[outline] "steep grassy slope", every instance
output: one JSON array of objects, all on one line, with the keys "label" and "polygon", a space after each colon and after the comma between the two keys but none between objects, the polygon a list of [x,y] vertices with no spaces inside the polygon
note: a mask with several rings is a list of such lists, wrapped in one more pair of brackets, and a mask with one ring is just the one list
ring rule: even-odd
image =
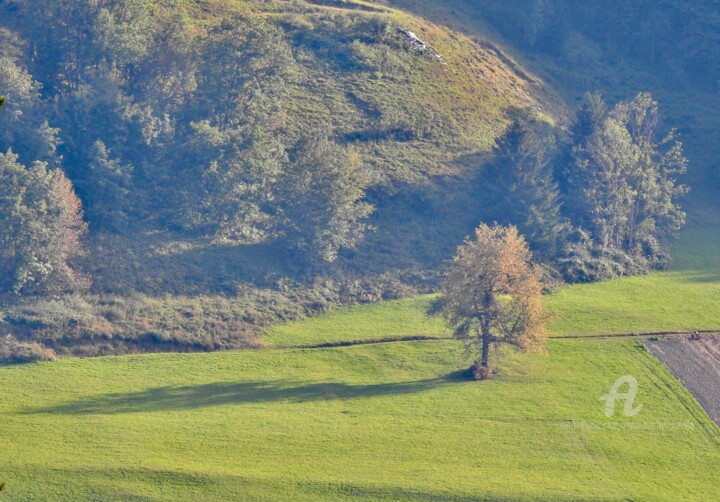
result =
[{"label": "steep grassy slope", "polygon": [[[159,100],[153,79],[178,79],[173,65],[184,65],[199,72],[217,70],[203,67],[198,59],[222,56],[199,50],[209,32],[238,25],[259,35],[247,37],[247,50],[262,52],[264,22],[280,34],[269,46],[289,51],[276,73],[282,74],[282,103],[277,103],[283,127],[273,131],[286,146],[309,131],[328,132],[341,143],[353,143],[364,153],[364,159],[376,173],[378,183],[392,181],[413,183],[440,175],[459,174],[467,157],[487,152],[507,122],[509,110],[516,107],[544,107],[542,83],[468,37],[402,11],[363,1],[197,0],[172,1],[147,0],[143,2],[149,19],[142,18],[148,30],[171,31],[178,44],[197,45],[198,52],[186,51],[183,59],[166,47],[167,56],[139,61],[131,77],[115,82],[131,100],[157,114],[168,113],[172,120],[221,121],[193,108],[197,104],[184,102],[190,99],[223,100],[217,95],[192,95],[192,84],[178,106],[173,95]],[[81,143],[70,129],[60,136],[73,139],[64,152],[72,158],[72,146],[84,147],[83,142],[101,140],[135,166],[141,159],[132,158],[133,152],[122,151],[122,140],[106,130],[110,115],[81,124],[67,124],[91,127]],[[48,75],[54,59],[72,58],[74,54],[46,51],[28,63],[49,95],[63,91],[62,76]],[[9,29],[18,30],[18,37],[40,37],[32,28],[11,22],[18,9],[12,5],[0,7]],[[278,61],[265,61],[262,54],[247,55],[238,48],[236,56],[248,65],[271,66]],[[84,63],[90,66],[98,56],[91,44],[84,50],[94,56]],[[103,28],[90,25],[79,28],[99,32]],[[241,99],[220,102],[232,108]],[[62,25],[62,19],[49,18],[47,22]],[[216,63],[231,66],[232,58]],[[159,66],[163,69],[139,68],[144,65]],[[232,92],[241,93],[246,89],[233,87]],[[62,2],[52,2],[55,11]],[[123,50],[114,45],[109,52]],[[92,83],[91,75],[80,75]],[[72,173],[81,167],[68,166]],[[158,35],[158,44],[166,39]]]},{"label": "steep grassy slope", "polygon": [[[0,369],[5,391],[0,399],[1,477],[8,485],[3,500],[370,500],[654,500],[709,500],[720,497],[716,480],[720,441],[717,429],[689,395],[654,359],[632,341],[569,341],[552,341],[548,356],[510,357],[497,380],[480,383],[464,380],[459,370],[466,364],[454,342],[419,342],[320,350],[290,350],[66,360],[58,362]],[[640,388],[637,401],[644,409],[634,418],[606,418],[599,399],[619,376],[629,374],[637,378]]]},{"label": "steep grassy slope", "polygon": [[[507,120],[505,114],[512,106],[539,106],[535,88],[525,75],[508,66],[494,54],[463,36],[401,12],[382,9],[358,2],[319,2],[300,9],[280,3],[270,17],[282,27],[292,41],[304,74],[295,84],[295,94],[288,110],[289,119],[308,126],[329,119],[338,135],[359,146],[380,178],[411,182],[428,177],[462,172],[463,158],[488,151]],[[364,21],[390,24],[389,32],[381,37],[374,37],[367,27],[361,27]],[[408,37],[398,29],[410,29],[429,46],[419,50]]]},{"label": "steep grassy slope", "polygon": [[[116,35],[128,35],[140,49],[131,65],[124,58],[122,45],[93,24],[96,3],[49,1],[38,22],[31,1],[0,2],[0,24],[31,45],[18,42],[19,62],[43,87],[41,111],[53,126],[60,126],[62,165],[83,198],[90,225],[88,267],[94,290],[84,297],[0,306],[0,329],[56,348],[59,353],[104,354],[138,350],[151,344],[181,350],[247,346],[246,334],[273,321],[302,317],[338,303],[397,297],[408,291],[388,286],[410,269],[407,282],[424,287],[431,272],[479,222],[478,207],[483,204],[470,180],[517,107],[531,107],[552,122],[559,116],[543,83],[487,46],[457,32],[400,10],[365,1],[143,0],[142,26],[155,37],[147,40],[126,25]],[[184,149],[193,138],[193,123],[225,120],[213,114],[215,99],[231,108],[247,100],[244,87],[213,93],[198,83],[203,72],[212,74],[211,83],[229,77],[222,71],[241,55],[248,67],[278,64],[263,59],[261,38],[272,32],[265,42],[287,56],[275,71],[283,75],[274,115],[261,106],[260,117],[273,116],[273,139],[292,150],[299,138],[329,133],[339,144],[354,147],[374,177],[366,199],[376,206],[370,234],[357,252],[343,254],[337,265],[322,267],[317,281],[282,239],[255,244],[213,238],[212,230],[191,221],[214,203],[201,200],[211,168],[210,147],[189,160]],[[86,150],[101,139],[124,172],[99,174]],[[254,31],[228,55],[207,40],[234,40]],[[2,118],[16,111],[11,99]],[[213,68],[208,54],[224,59]],[[76,93],[79,80],[88,84]],[[113,64],[97,63],[106,56]]]},{"label": "steep grassy slope", "polygon": [[480,2],[469,0],[387,0],[389,4],[495,44],[532,71],[538,73],[571,103],[587,91],[604,93],[610,101],[626,99],[640,91],[650,91],[659,100],[668,126],[677,128],[686,147],[686,153],[691,162],[687,178],[696,193],[705,198],[718,188],[717,156],[719,152],[716,138],[720,125],[720,101],[717,95],[717,82],[720,77],[720,68],[716,41],[720,35],[720,19],[715,2],[708,0],[680,1],[676,0],[627,2],[616,0],[600,3],[569,0],[491,0]]},{"label": "steep grassy slope", "polygon": [[[356,145],[378,180],[369,197],[378,208],[372,223],[377,229],[344,266],[360,274],[434,269],[477,224],[483,199],[464,176],[476,170],[515,106],[530,106],[562,123],[564,112],[548,95],[557,90],[570,103],[586,90],[603,90],[610,100],[630,98],[638,90],[650,90],[659,98],[668,126],[678,127],[691,161],[689,178],[694,192],[689,201],[694,220],[703,220],[716,185],[708,180],[719,152],[715,151],[714,131],[720,129],[720,104],[716,90],[716,64],[700,64],[705,47],[692,41],[704,32],[712,40],[716,17],[708,2],[612,2],[605,13],[598,6],[562,0],[517,2],[452,0],[448,2],[401,0],[379,2],[325,1],[305,2],[218,0],[211,2],[179,2],[161,13],[168,15],[184,5],[199,31],[218,23],[232,11],[252,12],[278,27],[290,43],[297,66],[294,80],[287,82],[290,95],[285,113],[290,137],[328,121],[339,139]],[[250,282],[262,283],[281,274],[293,273],[292,259],[276,249],[230,246],[158,232],[132,241],[107,239],[97,246],[96,289],[117,292],[137,290],[154,295],[182,292],[202,294],[233,291]],[[431,47],[421,52],[398,28],[409,28]],[[654,28],[645,20],[660,14],[676,18],[667,26],[660,22]],[[208,271],[208,258],[219,264]]]},{"label": "steep grassy slope", "polygon": [[[300,138],[328,134],[341,145],[353,145],[374,177],[368,198],[378,208],[373,223],[377,230],[361,253],[377,272],[390,267],[407,267],[442,254],[432,249],[450,241],[450,248],[478,223],[466,178],[473,175],[516,109],[530,107],[551,121],[558,116],[544,83],[467,36],[399,10],[366,2],[216,0],[165,2],[146,0],[151,14],[142,22],[159,33],[171,32],[179,48],[160,46],[117,78],[114,102],[132,103],[131,110],[113,112],[101,89],[94,89],[93,71],[76,78],[87,79],[93,91],[78,110],[61,111],[50,123],[60,122],[64,167],[76,184],[91,219],[92,269],[97,292],[141,291],[148,294],[225,292],[239,285],[262,281],[269,275],[296,273],[278,253],[265,261],[252,246],[218,246],[216,242],[184,232],[194,215],[187,214],[190,194],[203,186],[212,152],[192,160],[172,156],[191,140],[181,135],[198,122],[223,123],[211,110],[221,105],[232,109],[249,100],[244,87],[230,89],[229,96],[193,87],[192,82],[211,72],[210,81],[230,78],[221,71],[234,60],[216,47],[207,50],[207,38],[236,24],[258,37],[248,36],[245,49],[234,49],[248,66],[270,67],[282,77],[262,91],[276,102],[253,111],[282,147],[292,149]],[[119,237],[105,235],[108,224],[89,207],[96,196],[88,182],[86,149],[99,139],[137,176],[129,181],[134,200],[125,211],[132,215],[132,230]],[[72,42],[59,48],[51,45],[25,62],[49,98],[65,99],[64,76],[53,74],[54,61],[67,59],[65,66],[74,68]],[[138,106],[157,119],[167,114],[175,135],[152,144],[140,141],[136,123],[124,123]],[[14,21],[18,9],[3,3],[0,13],[20,38],[40,38],[31,14],[24,24]],[[384,262],[389,242],[396,243],[414,240],[404,246],[417,252],[397,252],[389,263]],[[60,15],[46,19],[59,39],[67,43]],[[85,40],[88,69],[97,62],[96,46]],[[265,42],[284,54],[281,63],[262,53]],[[187,88],[171,92],[163,82],[188,79]],[[224,265],[217,275],[206,266],[208,254]],[[202,65],[210,56],[219,58],[215,69]],[[424,210],[435,214],[437,221],[429,222]],[[267,31],[273,34],[270,41],[259,42]],[[53,0],[54,13],[64,3]],[[159,45],[170,35],[157,35]],[[128,128],[130,139],[117,132]],[[176,148],[162,149],[177,140]],[[434,227],[420,234],[415,229]]]}]

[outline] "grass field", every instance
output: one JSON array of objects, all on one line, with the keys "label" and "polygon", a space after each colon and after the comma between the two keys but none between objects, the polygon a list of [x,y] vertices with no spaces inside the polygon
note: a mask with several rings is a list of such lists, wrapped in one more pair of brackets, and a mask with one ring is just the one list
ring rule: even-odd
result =
[{"label": "grass field", "polygon": [[[545,298],[545,308],[551,314],[550,335],[554,337],[601,334],[678,330],[720,329],[720,233],[714,228],[696,228],[685,231],[673,250],[675,259],[670,270],[645,276],[625,278],[599,283],[569,286]],[[430,297],[420,297],[378,304],[341,309],[323,317],[278,326],[270,330],[264,340],[271,345],[281,347],[309,345],[350,340],[371,340],[392,337],[423,336],[451,336],[449,332],[438,319],[428,319],[424,313]]]},{"label": "grass field", "polygon": [[[559,314],[552,324],[548,355],[505,354],[495,381],[469,382],[462,371],[469,364],[457,343],[449,340],[401,342],[319,349],[290,348],[333,341],[450,335],[438,320],[423,316],[427,297],[342,309],[321,318],[276,327],[264,340],[275,349],[203,354],[175,354],[63,360],[22,366],[0,366],[0,441],[0,479],[8,484],[0,500],[24,501],[105,500],[171,501],[184,500],[302,501],[377,500],[478,501],[566,500],[703,501],[720,499],[717,470],[720,465],[720,431],[689,393],[636,339],[562,339],[562,335],[620,331],[718,327],[715,318],[720,282],[714,271],[718,248],[711,231],[690,231],[684,236],[674,269],[667,272],[598,284],[569,287],[546,299],[548,309]],[[640,385],[636,403],[644,407],[636,417],[606,417],[600,399],[623,374],[635,377]]]},{"label": "grass field", "polygon": [[677,242],[673,254],[676,258],[669,271],[640,277],[626,278],[600,283],[567,287],[546,299],[546,309],[558,313],[552,325],[552,332],[555,336],[603,333],[621,333],[668,330],[720,329],[720,234],[715,226],[687,229]]},{"label": "grass field", "polygon": [[391,301],[373,305],[363,305],[336,310],[323,317],[309,319],[299,322],[293,322],[273,327],[264,338],[265,343],[278,347],[304,346],[345,341],[358,341],[377,340],[393,337],[428,336],[438,336],[449,337],[450,333],[439,318],[428,318],[425,313],[429,297],[418,297],[403,300]]},{"label": "grass field", "polygon": [[[455,343],[447,341],[409,342],[314,350],[275,350],[226,353],[61,360],[57,362],[0,368],[4,391],[0,400],[0,476],[9,484],[1,500],[442,500],[711,500],[720,497],[716,476],[720,458],[720,433],[683,387],[633,340],[552,340],[548,356],[508,356],[497,380],[480,383],[464,380],[461,371],[467,364]],[[606,418],[599,399],[619,376],[629,374],[638,378],[643,411],[635,418]]]},{"label": "grass field", "polygon": [[[544,300],[552,317],[547,354],[495,354],[502,369],[493,381],[474,382],[465,375],[469,361],[453,340],[404,341],[317,349],[300,346],[423,336],[441,338],[451,336],[441,322],[424,315],[429,296],[335,310],[324,317],[276,326],[262,339],[267,348],[232,352],[142,355],[88,359],[72,358],[26,365],[0,365],[0,482],[6,483],[0,502],[11,501],[440,501],[720,501],[720,431],[689,392],[635,338],[595,339],[581,335],[720,328],[720,219],[707,228],[697,225],[683,234],[670,270],[646,276],[564,288]],[[373,44],[354,44],[345,34],[364,16],[378,15],[394,25],[412,28],[443,57],[418,58],[413,52],[398,52],[396,64],[327,70],[322,49],[314,56],[308,41],[303,83],[290,89],[300,125],[318,114],[342,121],[347,133],[371,131],[378,125],[411,128],[432,124],[429,139],[364,146],[379,175],[403,182],[460,173],[480,153],[488,151],[513,105],[531,105],[550,113],[537,84],[517,74],[513,64],[467,36],[396,11],[379,13],[367,10],[368,4],[317,0],[312,9],[298,10],[296,3],[265,1],[261,14],[298,37],[327,29],[326,45],[352,53],[373,55]],[[245,278],[223,253],[198,251],[187,243],[148,261],[139,251],[105,263],[107,281],[159,295],[186,290],[195,275],[198,295],[223,276]],[[638,380],[637,416],[606,416],[601,398],[622,375]],[[227,6],[247,3],[179,1],[207,24]],[[176,300],[178,313],[187,311],[188,323],[214,321]],[[386,5],[418,5],[431,12],[442,3],[404,1]],[[208,308],[240,315],[241,307],[223,302]],[[247,270],[267,262],[249,255]],[[167,279],[156,273],[154,269],[174,271]],[[172,254],[180,255],[175,266],[166,264]],[[210,262],[218,276],[205,275]],[[458,9],[473,2],[457,0]],[[139,268],[119,268],[117,261]],[[382,124],[373,116],[389,116]]]},{"label": "grass field", "polygon": [[[454,501],[589,500],[706,501],[720,498],[716,469],[720,466],[720,432],[686,389],[634,339],[552,339],[546,355],[506,354],[497,379],[480,383],[467,380],[462,371],[468,363],[455,341],[418,341],[319,349],[278,349],[204,354],[176,354],[64,360],[33,365],[0,367],[3,392],[0,396],[0,479],[8,483],[0,500],[143,500],[308,500],[413,500]],[[682,241],[702,244],[679,249],[674,271],[564,289],[547,299],[548,308],[559,313],[551,329],[553,336],[601,332],[713,326],[717,303],[713,233],[690,234]],[[424,317],[425,297],[335,311],[324,317],[276,327],[264,341],[276,347],[423,335],[449,336],[441,322]],[[633,375],[640,385],[636,402],[644,407],[636,417],[606,417],[600,397],[623,375]]]}]

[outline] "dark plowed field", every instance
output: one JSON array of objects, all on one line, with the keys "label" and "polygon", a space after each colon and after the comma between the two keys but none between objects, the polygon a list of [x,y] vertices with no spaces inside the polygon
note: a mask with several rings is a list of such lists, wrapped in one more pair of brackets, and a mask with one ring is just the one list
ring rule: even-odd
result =
[{"label": "dark plowed field", "polygon": [[649,351],[664,363],[686,386],[696,397],[714,421],[720,425],[720,336],[705,336],[698,340],[691,340],[687,337],[670,337],[657,341],[648,342]]}]

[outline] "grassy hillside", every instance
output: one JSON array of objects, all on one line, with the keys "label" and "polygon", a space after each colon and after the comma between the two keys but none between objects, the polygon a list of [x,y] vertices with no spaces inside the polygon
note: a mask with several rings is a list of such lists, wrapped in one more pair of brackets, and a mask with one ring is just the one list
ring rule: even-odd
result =
[{"label": "grassy hillside", "polygon": [[[626,98],[641,87],[668,92],[660,97],[663,110],[670,109],[671,125],[715,124],[706,78],[699,95],[683,91],[677,71],[666,77],[645,67],[635,76],[632,64],[614,61],[619,49],[613,44],[596,64],[552,43],[545,34],[533,41],[515,34],[536,14],[522,7],[534,2],[478,2],[352,1],[272,1],[230,0],[164,2],[147,0],[140,9],[118,9],[118,19],[140,20],[153,37],[154,52],[140,51],[143,32],[115,23],[116,36],[106,35],[102,16],[88,13],[95,35],[86,34],[81,22],[74,24],[84,43],[81,55],[64,24],[74,4],[52,0],[39,23],[30,2],[15,0],[0,5],[0,12],[19,39],[37,40],[36,55],[17,41],[18,64],[44,87],[35,113],[62,128],[58,162],[76,184],[90,220],[89,256],[84,260],[95,289],[85,297],[1,306],[0,328],[65,353],[89,355],[155,349],[199,350],[252,346],[254,333],[271,323],[317,313],[337,304],[400,297],[431,289],[439,267],[480,221],[486,199],[477,174],[487,153],[518,107],[528,107],[549,121],[563,123],[566,107],[554,96],[556,89],[570,102],[591,85],[609,93],[611,98]],[[242,169],[247,158],[208,153],[219,139],[198,124],[224,122],[229,108],[237,115],[227,120],[243,122],[245,84],[220,91],[211,84],[224,81],[223,70],[242,57],[249,74],[259,67],[279,76],[264,92],[277,103],[249,111],[291,155],[300,137],[328,129],[336,144],[357,150],[374,177],[365,198],[377,208],[369,223],[375,228],[356,250],[346,250],[336,263],[311,272],[283,236],[285,222],[267,230],[259,215],[246,240],[215,226],[245,204]],[[582,331],[639,329],[647,320],[653,321],[654,299],[636,309],[636,292],[646,283],[640,280],[562,292],[547,303],[584,319]],[[694,305],[705,298],[699,288],[674,289],[685,278],[653,275],[658,296],[670,289]],[[692,137],[687,153],[694,158],[693,170],[710,171],[708,134]],[[560,38],[575,41],[574,30],[591,40],[594,29],[585,10],[574,27],[568,24],[571,16],[563,10]],[[703,326],[714,324],[712,314],[683,309],[666,325]],[[638,319],[625,324],[618,313],[616,325],[599,311],[607,287],[620,296],[612,306]],[[112,153],[98,176],[90,146],[101,139]],[[270,216],[281,215],[282,190],[257,206]],[[709,224],[703,213],[710,204],[704,199],[691,201],[694,224]],[[581,323],[558,321],[557,332],[570,333]],[[231,166],[232,177],[217,176],[217,166]],[[219,149],[232,150],[244,142],[235,138]],[[51,99],[68,104],[68,110],[48,105]],[[610,80],[594,79],[600,73],[616,75]],[[234,47],[241,33],[253,35]]]},{"label": "grassy hillside", "polygon": [[668,126],[679,129],[690,163],[687,178],[696,193],[706,197],[718,187],[717,148],[716,136],[719,129],[720,104],[716,84],[720,76],[716,41],[720,31],[720,19],[715,2],[706,0],[650,2],[644,1],[629,2],[614,0],[602,3],[567,0],[491,0],[480,2],[469,0],[387,0],[388,4],[500,46],[504,52],[530,70],[538,74],[571,104],[585,92],[601,91],[612,101],[625,99],[640,91],[651,91],[661,104]]},{"label": "grassy hillside", "polygon": [[[719,463],[720,433],[691,397],[636,341],[570,341],[552,341],[549,356],[511,357],[497,380],[481,383],[464,380],[459,372],[466,364],[454,342],[420,342],[319,350],[288,350],[67,360],[52,363],[0,368],[5,389],[23,389],[0,397],[2,479],[9,484],[3,500],[233,500],[508,500],[708,500],[719,496],[714,467]],[[605,417],[599,400],[618,376],[633,374],[641,384],[638,400],[645,408],[635,419]]]},{"label": "grassy hillside", "polygon": [[[364,2],[319,2],[300,3],[272,2],[269,17],[284,29],[298,54],[304,73],[295,85],[294,94],[288,110],[289,119],[306,127],[325,119],[330,121],[338,134],[357,144],[381,179],[410,182],[433,176],[462,173],[465,158],[488,152],[507,120],[506,112],[513,106],[542,106],[540,88],[529,76],[508,65],[495,54],[465,36],[403,12]],[[357,30],[367,20],[390,25],[389,35],[381,39]],[[406,37],[398,28],[413,30],[430,48],[423,51],[413,50]],[[257,2],[242,2],[253,9],[266,10],[268,6]],[[410,134],[395,134],[393,130],[404,130]]]},{"label": "grassy hillside", "polygon": [[[89,222],[88,253],[76,267],[85,269],[93,282],[90,294],[58,300],[18,302],[13,296],[0,300],[0,328],[55,348],[59,353],[93,354],[132,350],[159,340],[188,349],[244,346],[246,340],[232,339],[233,333],[321,311],[332,304],[397,297],[410,292],[400,281],[424,288],[432,271],[478,223],[478,201],[470,180],[518,107],[531,107],[550,122],[559,116],[548,88],[538,79],[471,37],[386,5],[361,1],[144,0],[122,9],[115,3],[50,1],[40,13],[26,0],[0,2],[0,43],[13,58],[18,79],[0,82],[0,93],[9,97],[1,119],[8,129],[0,148],[17,151],[24,166],[32,163],[40,150],[58,152],[43,159],[65,171],[75,186]],[[357,151],[372,180],[364,198],[375,207],[367,240],[355,251],[344,252],[337,264],[310,271],[286,234],[289,227],[277,202],[286,195],[269,173],[262,183],[247,180],[252,126],[273,143],[257,148],[263,154],[278,147],[281,169],[288,170],[300,140],[327,134],[339,148]],[[255,221],[230,230],[222,226],[242,214]],[[29,137],[11,117],[31,117]],[[260,202],[243,198],[252,191],[264,193]],[[16,98],[22,91],[34,96],[30,105]],[[57,132],[41,134],[46,120]],[[267,218],[251,214],[256,203]],[[270,172],[277,167],[272,159],[263,164]]]},{"label": "grassy hillside", "polygon": [[[228,0],[167,2],[144,0],[126,8],[81,3],[76,6],[53,0],[42,13],[46,31],[37,30],[31,3],[15,0],[0,5],[5,49],[24,74],[30,90],[42,88],[41,99],[67,99],[67,105],[56,113],[52,106],[38,106],[32,111],[60,129],[50,151],[57,146],[62,157],[44,158],[62,167],[77,186],[95,230],[117,230],[103,212],[124,212],[145,230],[183,227],[189,222],[176,219],[187,175],[194,190],[212,150],[207,146],[204,159],[175,158],[166,145],[179,149],[189,141],[194,126],[202,122],[238,126],[232,112],[258,120],[287,150],[308,133],[328,133],[338,144],[355,146],[374,177],[374,187],[424,185],[439,176],[457,176],[476,166],[477,156],[487,153],[507,123],[510,110],[519,107],[550,108],[540,82],[470,38],[402,11],[362,1],[274,1]],[[138,202],[127,207],[127,200],[112,201],[116,207],[96,208],[111,201],[95,201],[99,188],[93,185],[86,165],[94,159],[91,146],[101,140],[127,172],[127,187]],[[258,79],[265,97],[276,103],[240,110],[252,94],[244,80]],[[0,91],[9,95],[4,120],[22,113],[21,92],[5,82]],[[20,139],[10,137],[2,150],[12,147],[29,166],[39,154]],[[231,42],[220,35],[238,26],[237,38],[245,37],[241,46],[223,53]],[[80,81],[86,87],[82,98],[76,93]],[[163,119],[172,125],[159,126]]]},{"label": "grassy hillside", "polygon": [[[639,51],[631,58],[613,46],[598,61],[581,57],[594,52],[593,29],[580,17],[571,31],[564,15],[556,33],[547,27],[530,36],[521,30],[533,13],[531,2],[415,1],[198,1],[153,2],[153,16],[184,12],[189,32],[202,32],[238,10],[274,25],[291,42],[300,78],[287,83],[288,136],[327,118],[338,135],[360,148],[376,173],[379,232],[356,259],[368,282],[322,278],[300,287],[280,273],[294,268],[293,256],[272,244],[240,245],[149,228],[134,237],[95,235],[97,288],[120,295],[139,290],[147,295],[76,297],[2,309],[2,329],[32,330],[63,347],[82,339],[87,355],[120,350],[211,349],[253,346],[255,350],[67,359],[24,365],[0,365],[0,482],[6,482],[0,501],[128,500],[147,501],[513,501],[703,501],[719,499],[720,431],[687,390],[635,339],[566,338],[570,335],[720,328],[720,224],[707,199],[692,201],[692,225],[676,244],[674,265],[666,273],[563,288],[544,300],[552,318],[547,354],[499,353],[501,370],[493,381],[474,382],[465,374],[469,361],[453,340],[403,341],[317,349],[297,346],[422,336],[449,337],[443,324],[424,315],[429,296],[333,310],[324,317],[287,323],[268,330],[259,349],[254,330],[277,319],[296,319],[338,303],[404,296],[408,291],[383,275],[402,262],[424,271],[429,255],[439,263],[474,223],[466,203],[475,197],[463,183],[466,168],[475,166],[505,124],[511,107],[531,105],[549,116],[561,117],[541,81],[475,35],[490,33],[571,99],[595,83],[617,98],[648,84],[677,120],[687,115],[686,133],[696,132],[689,153],[697,165],[693,180],[708,180],[714,147],[708,139],[715,124],[707,79],[697,82],[698,94],[686,95],[679,83],[691,81],[697,59],[684,67],[688,75],[659,76],[650,62],[635,74]],[[606,417],[600,399],[623,374],[637,378],[639,415]],[[431,48],[419,53],[397,27],[414,30]],[[584,51],[571,71],[567,39]],[[367,32],[380,24],[382,38],[368,40]],[[698,9],[678,10],[696,20]],[[551,52],[558,39],[567,53]],[[452,194],[454,207],[437,204]],[[571,5],[557,0],[542,5]]]}]

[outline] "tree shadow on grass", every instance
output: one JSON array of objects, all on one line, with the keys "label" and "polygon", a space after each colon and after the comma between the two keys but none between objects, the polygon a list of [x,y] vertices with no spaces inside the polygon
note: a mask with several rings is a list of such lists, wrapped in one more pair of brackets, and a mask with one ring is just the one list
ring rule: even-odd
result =
[{"label": "tree shadow on grass", "polygon": [[133,393],[118,393],[101,395],[87,399],[69,402],[53,406],[26,409],[21,413],[26,415],[43,414],[63,414],[70,415],[143,413],[192,409],[225,405],[238,405],[256,403],[281,402],[291,402],[300,403],[314,401],[366,398],[380,396],[416,393],[468,379],[468,371],[458,371],[439,378],[405,382],[365,385],[357,385],[341,383],[317,383],[303,384],[295,382],[277,381],[222,382],[193,386],[169,387],[161,387]]},{"label": "tree shadow on grass", "polygon": [[720,283],[720,271],[716,270],[707,270],[705,271],[697,271],[689,272],[682,274],[679,278],[679,282],[690,283]]}]

